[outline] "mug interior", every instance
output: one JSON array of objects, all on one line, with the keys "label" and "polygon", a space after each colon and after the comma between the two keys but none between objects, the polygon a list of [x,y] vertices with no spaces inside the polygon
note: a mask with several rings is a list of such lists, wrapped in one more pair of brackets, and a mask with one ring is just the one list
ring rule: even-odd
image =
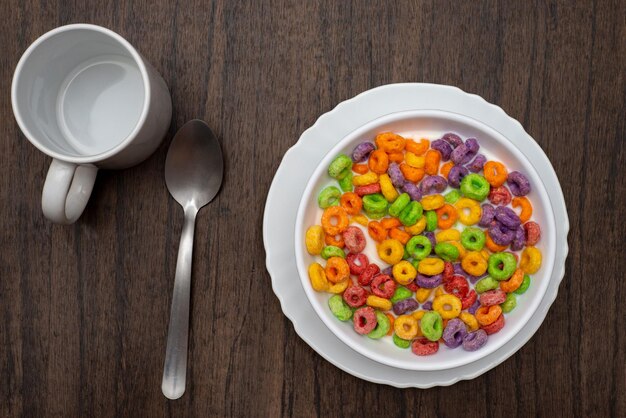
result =
[{"label": "mug interior", "polygon": [[119,36],[103,28],[77,25],[72,28],[60,28],[42,36],[26,51],[17,67],[13,83],[13,103],[15,115],[22,129],[31,142],[52,156],[73,157],[95,157],[118,146],[130,136],[140,121],[147,105],[143,65],[138,62],[135,51]]}]

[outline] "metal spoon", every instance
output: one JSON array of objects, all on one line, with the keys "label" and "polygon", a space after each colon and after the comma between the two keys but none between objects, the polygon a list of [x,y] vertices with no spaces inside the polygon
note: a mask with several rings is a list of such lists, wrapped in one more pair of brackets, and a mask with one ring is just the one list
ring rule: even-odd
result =
[{"label": "metal spoon", "polygon": [[220,145],[216,137],[206,123],[200,120],[193,120],[186,123],[176,134],[170,146],[165,163],[165,179],[169,192],[184,209],[184,224],[180,240],[170,318],[162,384],[162,392],[168,399],[178,399],[183,395],[185,388],[187,360],[189,317],[193,243],[195,221],[198,211],[215,197],[221,186],[223,174],[223,159]]}]

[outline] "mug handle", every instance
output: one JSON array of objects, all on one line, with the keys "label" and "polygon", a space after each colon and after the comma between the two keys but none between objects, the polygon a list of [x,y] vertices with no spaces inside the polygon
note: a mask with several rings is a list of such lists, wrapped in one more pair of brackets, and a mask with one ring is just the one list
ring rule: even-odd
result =
[{"label": "mug handle", "polygon": [[69,162],[53,159],[48,171],[44,185],[42,195],[42,208],[44,216],[55,223],[64,224],[70,224],[75,222],[83,212],[91,194],[95,180],[98,168],[92,165],[77,165]]}]

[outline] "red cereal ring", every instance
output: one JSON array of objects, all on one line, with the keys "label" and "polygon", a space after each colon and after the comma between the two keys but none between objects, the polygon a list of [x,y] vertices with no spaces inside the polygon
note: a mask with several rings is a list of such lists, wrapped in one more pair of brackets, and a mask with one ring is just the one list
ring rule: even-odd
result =
[{"label": "red cereal ring", "polygon": [[366,301],[368,294],[367,290],[359,286],[353,286],[355,285],[349,287],[344,291],[343,296],[344,301],[351,307],[354,308],[362,306],[366,303]]},{"label": "red cereal ring", "polygon": [[365,286],[370,285],[374,277],[380,273],[380,268],[375,264],[370,264],[365,267],[363,272],[358,276],[358,281],[360,285]]},{"label": "red cereal ring", "polygon": [[444,284],[452,278],[454,274],[454,268],[452,263],[448,261],[444,261],[444,269],[442,275],[442,279]]},{"label": "red cereal ring", "polygon": [[415,281],[412,281],[412,282],[404,286],[408,289],[413,292],[417,292],[420,288]]},{"label": "red cereal ring", "polygon": [[506,293],[500,289],[491,290],[483,293],[480,297],[480,305],[488,307],[494,305],[499,305],[506,300]]},{"label": "red cereal ring", "polygon": [[360,334],[367,334],[371,332],[377,325],[377,321],[375,311],[372,307],[367,306],[359,309],[354,312],[353,319],[353,326],[355,331]]},{"label": "red cereal ring", "polygon": [[381,188],[380,183],[373,183],[373,184],[361,186],[357,186],[354,191],[358,196],[362,196],[381,192]]},{"label": "red cereal ring", "polygon": [[439,345],[438,341],[431,341],[426,338],[423,337],[415,339],[411,344],[412,351],[415,355],[422,356],[432,355],[438,351]]},{"label": "red cereal ring", "polygon": [[345,247],[352,253],[360,253],[365,248],[366,244],[366,240],[364,235],[361,229],[355,226],[349,226],[343,233],[343,239]]},{"label": "red cereal ring", "polygon": [[364,272],[369,263],[369,258],[364,254],[360,254],[350,253],[346,255],[346,260],[348,263],[350,269],[350,273],[354,275],[359,275]]},{"label": "red cereal ring", "polygon": [[504,326],[505,324],[504,316],[502,313],[494,322],[488,325],[482,326],[481,328],[489,335],[496,333],[501,330]]},{"label": "red cereal ring", "polygon": [[392,297],[396,289],[396,284],[394,280],[388,275],[384,274],[379,274],[373,278],[370,284],[371,289],[374,294],[382,298],[388,299]]},{"label": "red cereal ring", "polygon": [[469,285],[467,281],[463,276],[459,275],[454,275],[451,279],[444,283],[444,290],[447,292],[456,296],[460,299],[464,298],[469,292]]},{"label": "red cereal ring", "polygon": [[462,302],[461,309],[463,310],[467,309],[473,305],[476,302],[477,298],[477,294],[475,290],[471,290],[465,297],[461,298],[461,304]]},{"label": "red cereal ring", "polygon": [[526,246],[533,246],[540,240],[541,234],[541,230],[539,224],[532,221],[524,223],[523,227],[525,232],[526,242]]},{"label": "red cereal ring", "polygon": [[511,202],[512,198],[511,194],[508,189],[504,186],[494,187],[492,186],[488,196],[489,201],[494,205],[501,205],[506,206]]}]

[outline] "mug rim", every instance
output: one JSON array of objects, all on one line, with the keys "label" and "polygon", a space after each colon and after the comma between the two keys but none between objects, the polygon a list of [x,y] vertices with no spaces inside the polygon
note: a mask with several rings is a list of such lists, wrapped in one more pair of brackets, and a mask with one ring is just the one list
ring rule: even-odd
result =
[{"label": "mug rim", "polygon": [[[13,76],[11,88],[11,99],[13,112],[18,125],[29,142],[42,152],[53,158],[78,164],[95,163],[106,160],[124,150],[135,138],[147,119],[151,97],[149,75],[143,59],[139,53],[127,40],[117,33],[107,28],[91,24],[79,23],[61,26],[51,30],[38,37],[23,53],[17,65]],[[106,35],[114,40],[129,52],[139,69],[144,87],[144,98],[142,110],[139,118],[132,131],[120,142],[112,148],[98,154],[79,156],[68,155],[52,150],[39,141],[32,133],[24,121],[17,105],[17,85],[26,61],[43,42],[61,33],[73,30],[89,30],[99,32]]]}]

